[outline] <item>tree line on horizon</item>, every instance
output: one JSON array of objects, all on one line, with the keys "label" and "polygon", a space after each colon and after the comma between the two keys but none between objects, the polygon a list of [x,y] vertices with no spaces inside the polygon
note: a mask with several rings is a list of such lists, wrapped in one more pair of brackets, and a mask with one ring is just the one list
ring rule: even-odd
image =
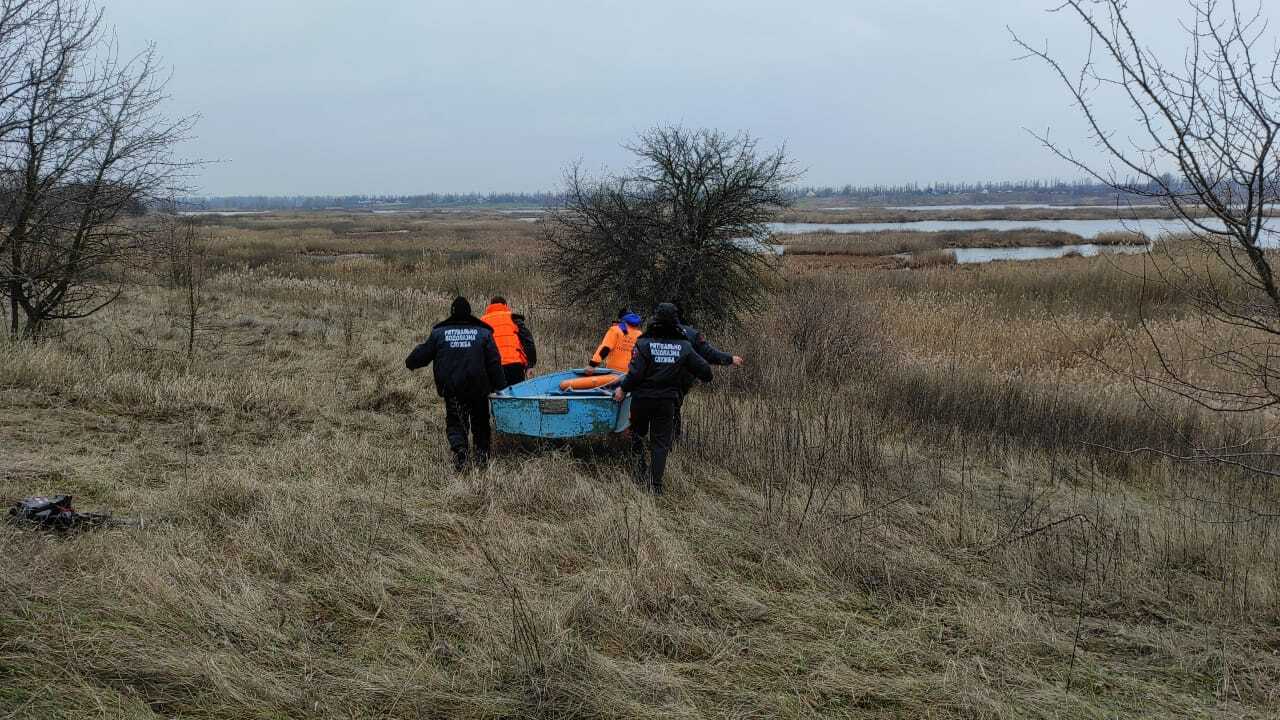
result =
[{"label": "tree line on horizon", "polygon": [[[561,206],[566,198],[565,192],[433,193],[409,195],[377,194],[272,196],[254,195],[187,197],[157,206],[157,210],[199,211],[340,210],[395,209],[420,210],[499,206],[532,207],[536,208]],[[1038,198],[1060,200],[1087,199],[1118,196],[1114,187],[1091,180],[1024,180],[1016,181],[948,182],[827,186],[792,186],[785,190],[792,199],[815,198],[844,198],[852,201],[893,203],[925,198],[992,195],[1017,196],[1028,201]]]}]

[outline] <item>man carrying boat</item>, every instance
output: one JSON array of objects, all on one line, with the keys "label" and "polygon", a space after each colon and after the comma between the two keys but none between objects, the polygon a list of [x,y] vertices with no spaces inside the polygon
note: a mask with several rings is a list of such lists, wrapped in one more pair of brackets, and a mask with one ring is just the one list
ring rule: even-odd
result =
[{"label": "man carrying boat", "polygon": [[456,470],[463,470],[468,459],[468,431],[475,451],[475,462],[480,465],[487,463],[491,443],[489,393],[507,386],[492,327],[473,316],[470,304],[464,297],[457,297],[452,304],[449,318],[435,325],[426,341],[416,347],[405,360],[408,370],[415,370],[433,363],[434,378],[438,394],[444,399],[446,407],[446,431]]},{"label": "man carrying boat", "polygon": [[536,347],[532,333],[527,326],[523,315],[513,313],[505,298],[497,296],[491,299],[489,304],[480,320],[490,326],[493,331],[494,341],[498,348],[507,387],[528,379],[530,369],[536,365],[537,359]]},{"label": "man carrying boat", "polygon": [[642,333],[642,317],[628,309],[624,308],[619,311],[616,322],[610,326],[603,339],[589,363],[589,367],[593,369],[602,365],[608,369],[624,373],[628,370],[634,346],[638,338]]},{"label": "man carrying boat", "polygon": [[[682,303],[675,302],[679,317],[680,329],[692,345],[696,353],[711,365],[740,367],[745,363],[742,357],[721,351],[708,341],[700,330],[689,324]],[[682,386],[680,396],[676,403],[674,421],[674,436],[678,441],[682,436],[682,406],[685,398],[692,388],[694,381],[690,376]]]},{"label": "man carrying boat", "polygon": [[[678,313],[674,304],[664,303],[657,307],[653,324],[636,342],[628,372],[615,391],[614,400],[621,403],[626,393],[632,393],[630,426],[638,473],[641,478],[649,471],[652,491],[656,496],[663,493],[663,478],[667,456],[671,448],[676,404],[681,396],[681,389],[689,375],[708,383],[713,379],[710,365],[694,351],[693,346],[680,327]],[[647,468],[645,461],[645,436],[649,436],[651,461]]]}]

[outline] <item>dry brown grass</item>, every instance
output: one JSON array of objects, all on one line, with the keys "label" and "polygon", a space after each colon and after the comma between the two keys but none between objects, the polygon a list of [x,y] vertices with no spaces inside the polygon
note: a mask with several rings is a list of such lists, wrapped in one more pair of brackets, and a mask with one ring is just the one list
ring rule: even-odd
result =
[{"label": "dry brown grass", "polygon": [[[0,497],[64,490],[84,506],[150,517],[151,526],[56,538],[0,526],[0,717],[1132,717],[1173,716],[1268,717],[1280,701],[1274,629],[1280,618],[1280,547],[1275,518],[1242,516],[1230,507],[1276,508],[1277,490],[1238,476],[1086,448],[1081,441],[1174,442],[1167,426],[1079,352],[1112,353],[1133,323],[1134,259],[1089,259],[911,271],[785,270],[773,307],[737,337],[714,338],[749,361],[689,398],[688,437],[672,459],[669,496],[658,503],[620,478],[627,460],[608,446],[540,449],[508,444],[488,472],[448,473],[440,404],[426,379],[403,371],[402,357],[461,289],[476,298],[500,291],[531,313],[547,368],[580,364],[604,324],[547,308],[526,258],[537,250],[528,224],[484,218],[239,218],[220,227],[211,303],[227,328],[225,342],[187,363],[165,318],[166,290],[141,290],[53,344],[0,348]],[[1217,424],[1170,404],[1186,434],[1226,432]],[[1185,306],[1172,296],[1155,305],[1168,332],[1185,319]]]},{"label": "dry brown grass", "polygon": [[936,249],[912,254],[905,259],[906,266],[913,269],[919,269],[956,264],[957,260],[955,254],[946,250],[938,250]]}]

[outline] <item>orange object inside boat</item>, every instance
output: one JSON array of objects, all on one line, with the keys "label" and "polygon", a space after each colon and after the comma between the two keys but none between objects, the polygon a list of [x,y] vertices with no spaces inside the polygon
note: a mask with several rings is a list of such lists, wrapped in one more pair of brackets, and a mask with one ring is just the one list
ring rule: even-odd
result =
[{"label": "orange object inside boat", "polygon": [[602,387],[612,383],[619,379],[619,376],[609,373],[584,376],[562,381],[559,386],[561,391],[574,390],[587,390]]}]

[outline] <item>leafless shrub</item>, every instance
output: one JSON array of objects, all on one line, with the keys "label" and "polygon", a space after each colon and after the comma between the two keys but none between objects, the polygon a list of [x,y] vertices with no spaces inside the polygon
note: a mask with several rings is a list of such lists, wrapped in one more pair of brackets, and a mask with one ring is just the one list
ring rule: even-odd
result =
[{"label": "leafless shrub", "polygon": [[648,309],[660,302],[678,300],[690,315],[711,326],[730,324],[764,306],[770,259],[750,246],[769,237],[765,223],[791,202],[784,186],[797,176],[782,149],[766,154],[759,152],[757,140],[747,135],[729,136],[718,131],[660,127],[641,134],[631,149],[642,164],[635,172],[597,181],[586,178],[577,166],[566,175],[565,204],[539,223],[548,249],[542,265],[553,282],[553,295],[564,306],[595,308],[603,317],[622,305]]}]

